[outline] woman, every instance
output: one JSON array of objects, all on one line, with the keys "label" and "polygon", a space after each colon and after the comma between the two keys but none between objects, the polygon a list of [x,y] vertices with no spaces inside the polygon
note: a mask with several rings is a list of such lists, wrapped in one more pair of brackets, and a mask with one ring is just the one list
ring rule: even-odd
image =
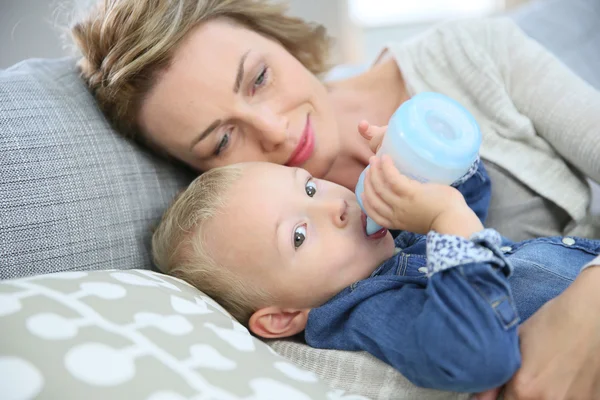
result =
[{"label": "woman", "polygon": [[[600,144],[593,129],[600,124],[600,95],[560,64],[541,47],[524,36],[512,23],[504,20],[464,21],[447,24],[407,43],[391,43],[369,70],[355,77],[325,84],[317,77],[326,71],[328,39],[322,28],[285,15],[280,6],[257,0],[105,0],[72,30],[83,56],[80,62],[82,74],[106,115],[120,132],[199,171],[242,161],[265,161],[303,167],[316,176],[353,188],[372,151],[368,140],[379,141],[386,122],[401,103],[420,91],[437,91],[451,96],[470,109],[480,124],[485,138],[481,151],[493,183],[492,202],[487,224],[516,241],[535,236],[559,234],[595,235],[595,227],[585,223],[591,195],[582,175],[600,181]],[[523,344],[534,350],[542,341],[564,348],[552,324],[553,308],[563,307],[575,299],[590,299],[593,283],[600,283],[600,269],[590,268],[565,294],[524,324],[523,339],[535,330],[536,340]],[[590,385],[575,383],[575,373],[556,380],[552,374],[569,364],[571,372],[583,365],[584,355],[565,354],[556,364],[557,368],[535,380],[538,386],[528,384],[531,377],[544,369],[537,368],[543,358],[526,347],[523,374],[518,374],[512,387],[519,397],[523,387],[565,387],[569,390],[592,390]],[[600,336],[595,320],[579,309],[572,323],[582,323],[598,335],[586,337],[589,353],[600,348],[596,336]],[[600,377],[600,365],[593,374]]]}]

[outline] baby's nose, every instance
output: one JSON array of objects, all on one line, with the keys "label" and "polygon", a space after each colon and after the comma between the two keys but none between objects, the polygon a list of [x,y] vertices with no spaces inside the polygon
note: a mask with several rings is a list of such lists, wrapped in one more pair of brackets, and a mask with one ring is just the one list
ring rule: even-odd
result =
[{"label": "baby's nose", "polygon": [[345,228],[348,223],[348,209],[349,207],[347,202],[343,199],[337,199],[335,200],[331,200],[328,205],[329,209],[330,216],[335,226],[339,228]]}]

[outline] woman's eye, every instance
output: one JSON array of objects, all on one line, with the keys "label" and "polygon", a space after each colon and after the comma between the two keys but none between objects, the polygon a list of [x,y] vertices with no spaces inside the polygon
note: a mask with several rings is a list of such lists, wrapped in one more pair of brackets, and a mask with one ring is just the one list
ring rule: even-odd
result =
[{"label": "woman's eye", "polygon": [[302,245],[306,238],[306,227],[307,226],[304,225],[297,227],[294,232],[294,245],[295,249],[297,249]]},{"label": "woman's eye", "polygon": [[262,87],[266,82],[266,81],[268,74],[268,69],[267,67],[263,67],[260,73],[256,78],[253,85],[252,91],[253,95],[255,91],[258,88]]},{"label": "woman's eye", "polygon": [[229,143],[231,136],[231,129],[227,130],[220,140],[214,153],[216,157],[217,156],[220,155],[227,147]]},{"label": "woman's eye", "polygon": [[313,197],[316,194],[317,190],[315,182],[312,181],[312,179],[308,181],[307,182],[305,186],[305,190],[307,194],[309,197]]}]

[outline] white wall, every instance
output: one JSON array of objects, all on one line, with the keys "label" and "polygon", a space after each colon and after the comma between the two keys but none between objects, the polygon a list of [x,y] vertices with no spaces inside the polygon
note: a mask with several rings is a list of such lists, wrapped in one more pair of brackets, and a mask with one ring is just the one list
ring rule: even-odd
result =
[{"label": "white wall", "polygon": [[4,68],[26,58],[35,57],[56,57],[65,54],[60,42],[58,31],[53,28],[52,0],[0,0],[0,68]]},{"label": "white wall", "polygon": [[[23,59],[34,57],[49,58],[63,56],[69,54],[68,50],[64,49],[60,37],[60,31],[54,27],[56,20],[55,11],[58,5],[70,2],[63,0],[0,0],[0,68],[5,68]],[[291,0],[290,5],[290,10],[292,14],[313,20],[326,25],[333,36],[342,36],[347,28],[343,19],[347,19],[344,7],[347,0]],[[340,41],[334,52],[336,61],[348,58],[354,46],[349,46],[345,43],[347,55],[342,56],[341,45],[343,41]]]},{"label": "white wall", "polygon": [[[316,22],[325,26],[330,36],[334,38],[334,44],[332,54],[332,62],[337,64],[343,62],[357,62],[361,60],[363,55],[362,48],[363,46],[362,35],[359,28],[352,23],[349,17],[347,0],[292,0],[288,2],[290,6],[290,14],[299,16],[305,19]],[[279,0],[278,1],[284,2],[287,0]]]},{"label": "white wall", "polygon": [[[34,57],[48,58],[64,56],[70,53],[64,49],[59,34],[59,30],[53,26],[56,21],[55,12],[58,4],[67,4],[71,3],[88,4],[93,0],[0,0],[0,68],[5,68],[23,59]],[[398,39],[409,36],[426,28],[427,24],[399,25],[388,27],[368,27],[364,29],[355,26],[349,19],[347,0],[289,0],[291,14],[320,23],[326,26],[331,36],[336,39],[332,62],[356,63],[363,62],[371,59],[390,38]],[[515,5],[529,0],[505,0],[508,5]],[[284,2],[285,0],[273,0]]]}]

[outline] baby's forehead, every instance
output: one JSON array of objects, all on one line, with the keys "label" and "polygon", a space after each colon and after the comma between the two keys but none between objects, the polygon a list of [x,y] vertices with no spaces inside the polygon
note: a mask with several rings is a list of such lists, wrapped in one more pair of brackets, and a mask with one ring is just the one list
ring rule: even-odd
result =
[{"label": "baby's forehead", "polygon": [[[254,187],[258,189],[263,189],[263,186],[279,186],[290,180],[293,170],[289,167],[271,163],[261,162],[244,163],[241,166],[242,175],[239,183],[241,183],[240,187],[242,187],[246,190],[248,190],[247,186]],[[254,184],[252,185],[244,185],[246,184]]]},{"label": "baby's forehead", "polygon": [[214,215],[210,224],[212,228],[218,228],[218,232],[223,235],[222,239],[235,240],[239,245],[259,249],[264,245],[264,238],[274,236],[278,220],[286,206],[286,198],[289,192],[290,184],[283,181],[289,179],[290,173],[284,169],[270,167],[272,166],[256,163],[241,166],[242,173],[239,179],[233,183],[219,212]]},{"label": "baby's forehead", "polygon": [[284,174],[293,168],[273,163],[267,162],[246,162],[239,165],[243,172],[250,174],[259,175],[273,173],[280,174]]},{"label": "baby's forehead", "polygon": [[283,193],[282,189],[286,188],[289,184],[289,173],[286,167],[279,166],[275,164],[261,163],[247,163],[240,166],[242,172],[239,178],[232,185],[227,195],[228,199],[227,203],[231,204],[235,203],[239,207],[246,208],[268,203],[276,200]]}]

